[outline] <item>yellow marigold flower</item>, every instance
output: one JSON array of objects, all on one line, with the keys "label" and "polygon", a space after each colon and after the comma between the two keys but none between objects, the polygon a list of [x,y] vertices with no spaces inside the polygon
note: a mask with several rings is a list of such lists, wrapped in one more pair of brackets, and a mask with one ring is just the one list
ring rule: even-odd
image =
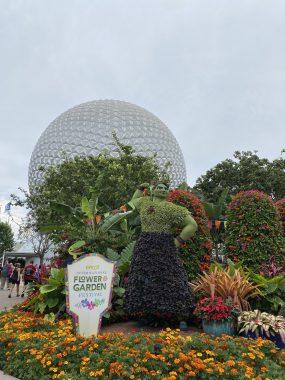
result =
[{"label": "yellow marigold flower", "polygon": [[168,374],[171,376],[177,376],[177,373],[174,371],[172,371]]},{"label": "yellow marigold flower", "polygon": [[251,359],[255,359],[256,356],[254,354],[250,353],[248,355]]},{"label": "yellow marigold flower", "polygon": [[130,375],[129,379],[130,378],[131,379],[135,379],[135,376],[134,375]]},{"label": "yellow marigold flower", "polygon": [[48,366],[52,365],[51,364],[51,361],[47,361],[46,364]]},{"label": "yellow marigold flower", "polygon": [[202,357],[203,354],[199,352],[196,354],[198,357]]},{"label": "yellow marigold flower", "polygon": [[212,358],[206,358],[208,359],[204,359],[203,362],[206,363],[212,362],[215,360]]}]

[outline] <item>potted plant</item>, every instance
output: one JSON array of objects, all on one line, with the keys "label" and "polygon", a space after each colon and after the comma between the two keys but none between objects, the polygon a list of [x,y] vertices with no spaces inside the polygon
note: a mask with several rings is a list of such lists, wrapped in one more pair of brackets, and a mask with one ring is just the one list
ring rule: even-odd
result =
[{"label": "potted plant", "polygon": [[253,311],[246,311],[241,313],[238,318],[238,324],[239,332],[242,336],[254,338],[261,337],[264,339],[269,339],[275,343],[277,347],[281,348],[285,348],[285,317],[278,315],[277,316],[264,312],[257,310]]},{"label": "potted plant", "polygon": [[231,299],[224,300],[220,297],[215,297],[204,298],[199,301],[195,309],[194,314],[202,320],[202,324],[204,332],[215,336],[219,336],[223,334],[234,335],[236,330],[236,322],[237,309],[234,308]]}]

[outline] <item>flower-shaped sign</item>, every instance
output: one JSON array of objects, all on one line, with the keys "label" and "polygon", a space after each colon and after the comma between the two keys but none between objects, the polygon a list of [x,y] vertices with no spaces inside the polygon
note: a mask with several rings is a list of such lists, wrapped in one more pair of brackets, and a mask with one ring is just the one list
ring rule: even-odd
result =
[{"label": "flower-shaped sign", "polygon": [[103,314],[110,308],[111,302],[111,295],[115,269],[115,263],[98,254],[91,254],[82,256],[71,264],[67,266],[66,273],[67,307],[68,313],[73,316],[77,327],[78,334],[87,337],[93,335],[97,335],[99,331]]}]

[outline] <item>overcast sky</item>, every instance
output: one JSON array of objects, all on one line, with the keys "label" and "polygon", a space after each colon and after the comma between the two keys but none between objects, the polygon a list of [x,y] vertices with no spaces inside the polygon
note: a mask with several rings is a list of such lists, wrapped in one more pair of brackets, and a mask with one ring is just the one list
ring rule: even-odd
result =
[{"label": "overcast sky", "polygon": [[271,158],[278,157],[284,145],[285,97],[285,0],[59,0],[0,0],[0,199],[5,198],[19,186],[27,187],[28,164],[35,143],[48,124],[68,108],[86,101],[97,99],[117,99],[132,102],[145,108],[156,115],[169,127],[176,137],[184,154],[190,184],[194,184],[197,177],[220,161],[231,156],[235,150],[258,150],[261,155]]}]

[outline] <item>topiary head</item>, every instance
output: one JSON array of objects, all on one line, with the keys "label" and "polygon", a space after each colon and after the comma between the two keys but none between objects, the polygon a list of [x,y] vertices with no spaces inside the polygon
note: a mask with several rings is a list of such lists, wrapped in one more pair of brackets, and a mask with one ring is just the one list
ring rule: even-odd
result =
[{"label": "topiary head", "polygon": [[154,197],[162,199],[166,199],[168,195],[169,191],[168,187],[164,184],[162,183],[158,183],[160,184],[157,184],[153,191],[153,193]]}]

